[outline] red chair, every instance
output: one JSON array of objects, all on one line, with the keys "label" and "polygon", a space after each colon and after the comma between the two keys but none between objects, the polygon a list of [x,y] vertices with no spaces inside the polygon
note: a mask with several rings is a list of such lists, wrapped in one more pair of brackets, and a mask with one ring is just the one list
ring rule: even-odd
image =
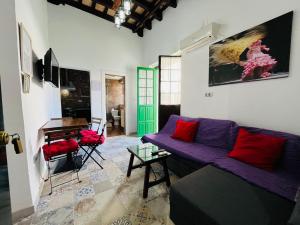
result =
[{"label": "red chair", "polygon": [[[100,118],[92,117],[91,120],[90,126],[88,130],[84,130],[80,131],[80,135],[82,136],[97,135],[98,135],[99,130],[101,125],[102,119]],[[94,123],[97,127],[97,129],[95,130],[92,129],[93,125]]]},{"label": "red chair", "polygon": [[[96,134],[90,135],[86,135],[81,138],[79,142],[79,145],[80,147],[85,153],[83,157],[82,167],[86,162],[90,157],[102,170],[103,168],[100,164],[92,155],[94,152],[100,156],[103,160],[105,160],[97,149],[97,147],[105,142],[104,132],[106,125],[107,124],[104,124],[100,135]],[[83,148],[85,147],[89,147],[87,149]]]},{"label": "red chair", "polygon": [[[73,171],[77,173],[77,178],[78,182],[80,182],[78,174],[79,169],[80,169],[79,165],[77,165],[76,160],[79,148],[78,142],[71,138],[75,136],[72,134],[65,135],[68,131],[53,131],[58,135],[53,135],[54,133],[53,132],[49,132],[45,133],[45,135],[46,139],[44,140],[48,143],[42,147],[44,155],[44,158],[47,163],[48,171],[48,176],[47,181],[49,178],[51,189],[49,195],[53,194],[52,193],[53,188],[72,181],[76,179],[73,179],[54,186],[52,184],[52,177],[57,175],[61,173],[57,173],[53,175],[51,173],[50,162],[52,162],[57,161],[63,158],[70,158],[71,156],[71,160],[73,164]],[[61,140],[62,138],[66,140]]]}]

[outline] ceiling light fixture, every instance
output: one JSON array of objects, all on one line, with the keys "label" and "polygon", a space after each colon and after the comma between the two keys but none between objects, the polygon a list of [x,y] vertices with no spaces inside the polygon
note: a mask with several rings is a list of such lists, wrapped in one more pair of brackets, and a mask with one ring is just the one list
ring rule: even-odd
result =
[{"label": "ceiling light fixture", "polygon": [[125,13],[127,16],[131,14],[131,0],[125,0],[124,3],[124,9]]},{"label": "ceiling light fixture", "polygon": [[115,18],[115,25],[119,30],[121,25],[121,20],[118,14],[119,13],[116,13]]},{"label": "ceiling light fixture", "polygon": [[131,10],[132,2],[131,0],[121,0],[121,3],[116,12],[115,17],[115,25],[119,30],[120,28],[122,23],[124,23],[126,19],[126,15],[127,16],[131,14]]}]

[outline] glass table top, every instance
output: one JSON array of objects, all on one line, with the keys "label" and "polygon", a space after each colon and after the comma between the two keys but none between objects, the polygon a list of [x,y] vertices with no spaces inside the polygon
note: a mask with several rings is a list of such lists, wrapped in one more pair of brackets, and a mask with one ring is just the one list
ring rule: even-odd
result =
[{"label": "glass table top", "polygon": [[[159,147],[150,143],[146,143],[144,144],[133,146],[127,147],[128,151],[132,153],[142,161],[145,162],[154,160],[165,157],[170,155],[172,154],[168,152],[163,149],[159,148]],[[160,155],[157,153],[164,151],[167,153],[163,155]]]}]

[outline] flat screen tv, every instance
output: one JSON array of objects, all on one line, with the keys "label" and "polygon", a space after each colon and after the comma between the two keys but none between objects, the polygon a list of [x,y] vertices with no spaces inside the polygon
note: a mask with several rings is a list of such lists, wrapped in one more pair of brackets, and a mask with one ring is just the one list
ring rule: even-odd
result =
[{"label": "flat screen tv", "polygon": [[59,87],[59,64],[52,49],[50,48],[47,52],[44,57],[44,80],[56,87]]}]

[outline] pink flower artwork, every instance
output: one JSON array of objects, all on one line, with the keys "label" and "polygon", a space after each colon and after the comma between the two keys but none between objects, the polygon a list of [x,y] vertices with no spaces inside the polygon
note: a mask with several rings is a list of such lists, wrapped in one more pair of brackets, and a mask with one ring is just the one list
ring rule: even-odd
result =
[{"label": "pink flower artwork", "polygon": [[266,45],[262,45],[262,42],[263,41],[259,40],[255,42],[249,47],[249,51],[247,53],[247,61],[241,64],[244,68],[242,75],[242,80],[254,79],[261,78],[266,78],[272,75],[270,72],[277,63],[277,61],[270,56],[270,55],[263,52],[264,51],[268,53],[269,49]]}]

